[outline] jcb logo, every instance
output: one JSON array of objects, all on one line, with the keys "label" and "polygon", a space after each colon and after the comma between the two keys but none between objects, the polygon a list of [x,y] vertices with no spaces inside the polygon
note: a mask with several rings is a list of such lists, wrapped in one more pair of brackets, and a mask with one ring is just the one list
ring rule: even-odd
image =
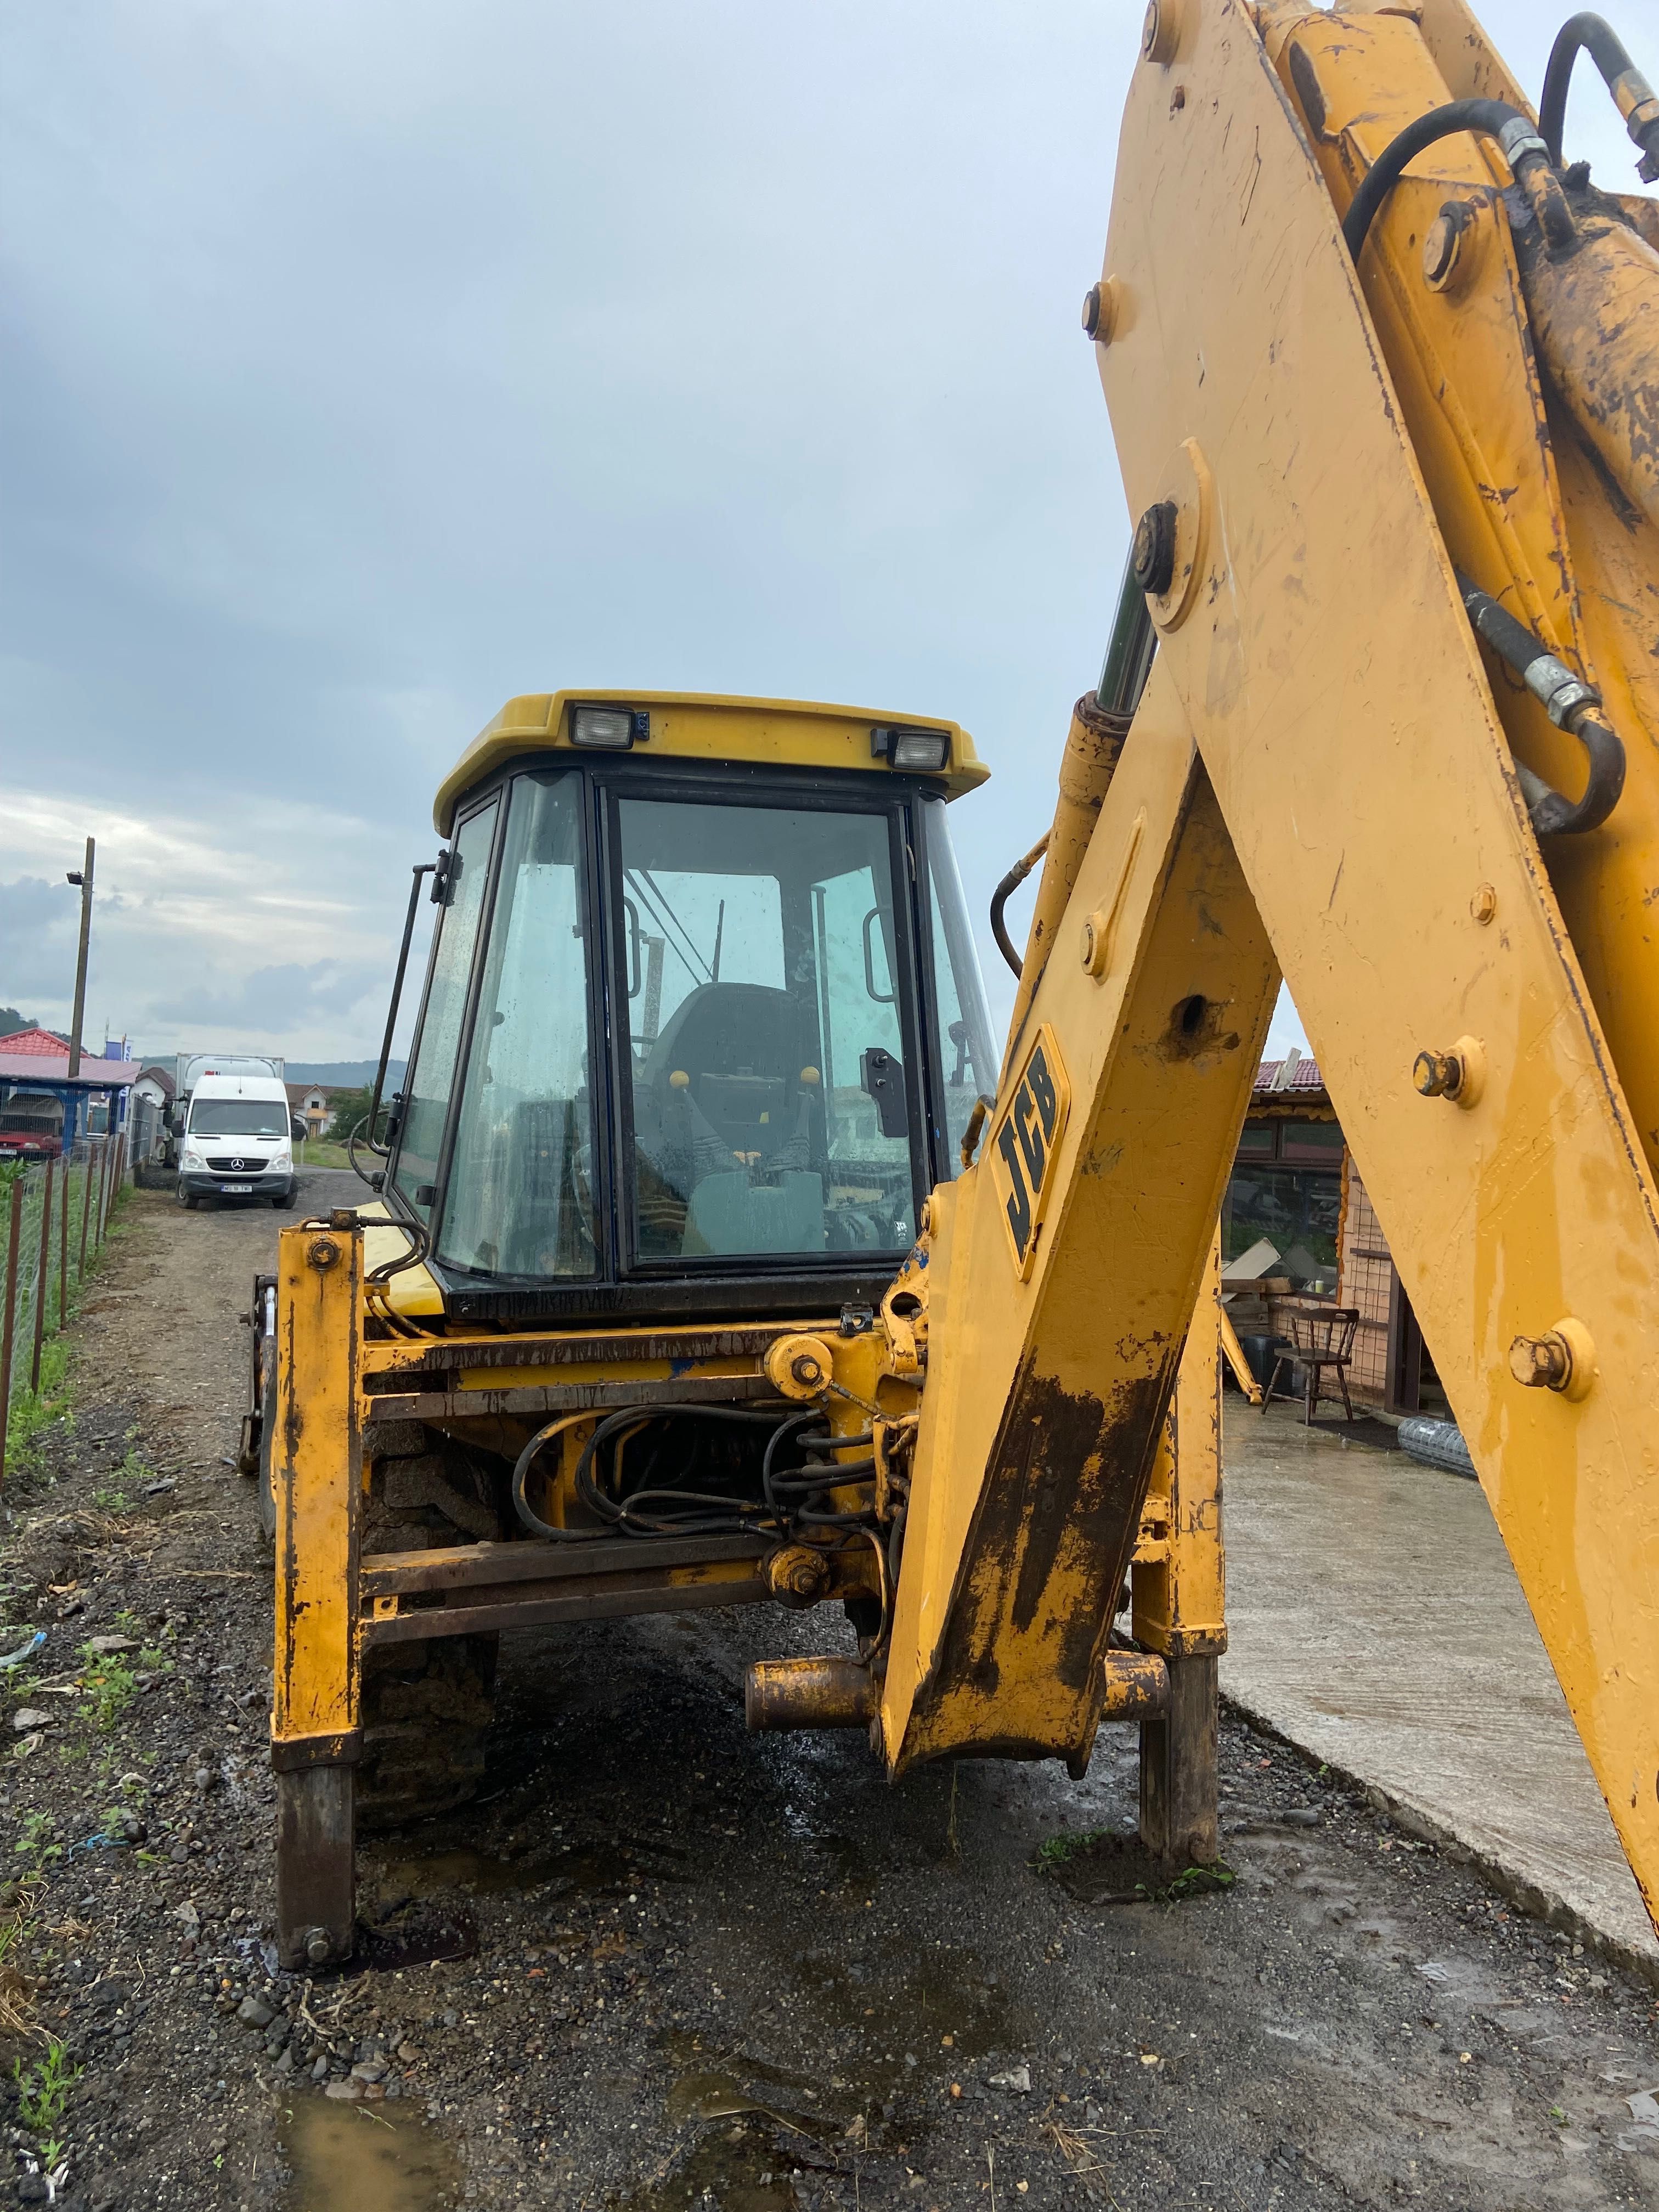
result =
[{"label": "jcb logo", "polygon": [[1017,1269],[1023,1279],[1029,1278],[1035,1260],[1039,1232],[1054,1178],[1055,1162],[1069,1110],[1069,1087],[1051,1026],[1044,1024],[1034,1041],[1006,1106],[994,1131],[990,1150],[994,1181],[1000,1197]]}]

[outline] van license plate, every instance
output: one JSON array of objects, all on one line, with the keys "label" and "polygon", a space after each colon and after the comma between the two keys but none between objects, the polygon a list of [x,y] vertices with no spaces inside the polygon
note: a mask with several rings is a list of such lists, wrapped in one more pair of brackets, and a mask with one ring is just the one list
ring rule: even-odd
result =
[{"label": "van license plate", "polygon": [[252,1194],[252,1186],[249,1183],[228,1182],[218,1186],[222,1194],[241,1195]]}]

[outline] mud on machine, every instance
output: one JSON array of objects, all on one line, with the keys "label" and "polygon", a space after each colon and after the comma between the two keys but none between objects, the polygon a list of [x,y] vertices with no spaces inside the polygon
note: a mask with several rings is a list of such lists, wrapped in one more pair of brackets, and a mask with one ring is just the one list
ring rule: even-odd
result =
[{"label": "mud on machine", "polygon": [[1128,94],[1104,266],[1084,307],[1137,532],[1103,678],[1073,710],[1006,1045],[994,1054],[945,817],[985,772],[955,724],[787,702],[589,692],[514,699],[441,789],[431,887],[441,908],[407,1081],[362,1133],[372,1202],[283,1231],[277,1274],[260,1281],[245,1455],[276,1543],[279,1943],[287,1961],[326,1964],[353,1945],[353,1823],[459,1803],[480,1775],[496,1639],[511,1627],[735,1602],[844,1607],[854,1648],[750,1669],[752,1726],[862,1725],[889,1772],[958,1753],[1086,1760],[1102,1719],[1139,1722],[1146,1840],[1182,1860],[1214,1855],[1216,1657],[1224,1641],[1212,1274],[1217,1213],[1281,975],[1287,981],[1631,1862],[1651,1900],[1659,1870],[1659,984],[1645,921],[1659,879],[1659,207],[1595,185],[1561,147],[1567,72],[1587,52],[1655,176],[1659,102],[1600,18],[1575,16],[1558,40],[1537,116],[1462,0],[1328,14],[1287,0],[1153,0]]}]

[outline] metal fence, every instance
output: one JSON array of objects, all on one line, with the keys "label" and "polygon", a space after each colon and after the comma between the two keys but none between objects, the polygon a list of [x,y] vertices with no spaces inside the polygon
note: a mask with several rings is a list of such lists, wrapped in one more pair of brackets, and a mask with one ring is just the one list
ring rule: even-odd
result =
[{"label": "metal fence", "polygon": [[13,1407],[24,1394],[39,1398],[45,1346],[74,1314],[81,1285],[95,1261],[126,1175],[126,1137],[83,1139],[66,1158],[0,1165],[0,1472],[3,1471]]}]

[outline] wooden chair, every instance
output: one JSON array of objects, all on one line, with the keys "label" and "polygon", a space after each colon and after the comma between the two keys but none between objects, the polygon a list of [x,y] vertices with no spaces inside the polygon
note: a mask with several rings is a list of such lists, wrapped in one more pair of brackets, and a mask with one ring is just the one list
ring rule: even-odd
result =
[{"label": "wooden chair", "polygon": [[1282,1369],[1300,1363],[1305,1375],[1304,1425],[1310,1425],[1319,1398],[1330,1395],[1322,1380],[1326,1369],[1334,1370],[1347,1421],[1355,1419],[1346,1378],[1360,1315],[1359,1310],[1331,1306],[1321,1301],[1292,1310],[1288,1316],[1291,1334],[1289,1346],[1279,1353],[1261,1404],[1263,1413],[1272,1402]]}]

